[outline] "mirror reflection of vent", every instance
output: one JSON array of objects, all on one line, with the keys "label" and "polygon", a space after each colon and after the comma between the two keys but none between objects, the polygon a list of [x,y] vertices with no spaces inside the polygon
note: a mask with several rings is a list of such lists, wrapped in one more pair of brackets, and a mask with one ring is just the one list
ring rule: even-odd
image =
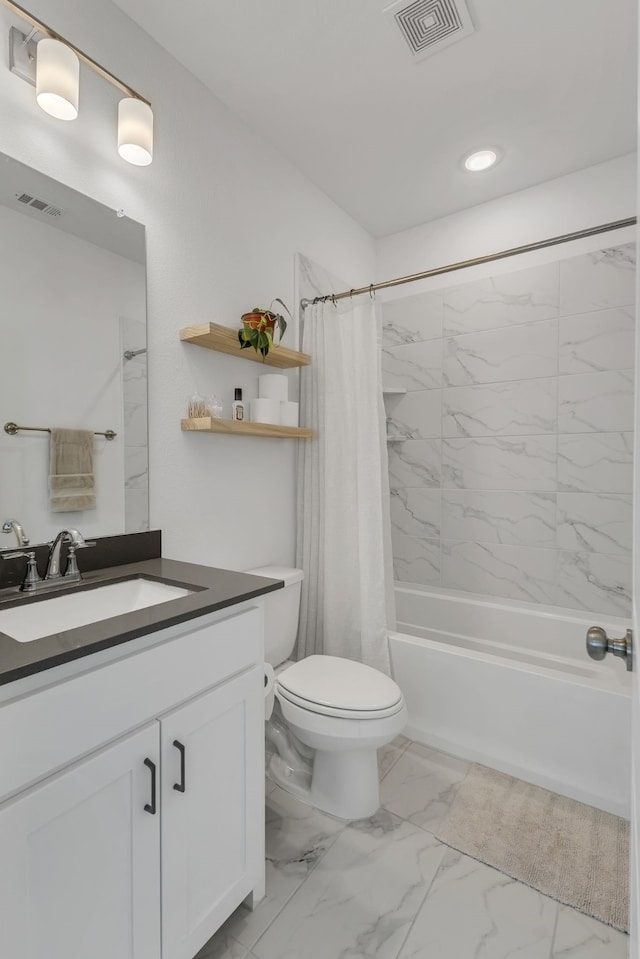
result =
[{"label": "mirror reflection of vent", "polygon": [[392,15],[411,51],[416,59],[422,59],[439,51],[474,32],[474,27],[465,0],[414,0],[408,3],[404,0],[396,0],[385,8],[385,12]]},{"label": "mirror reflection of vent", "polygon": [[62,210],[57,207],[37,198],[34,197],[27,193],[23,193],[21,194],[16,194],[18,202],[31,207],[38,211],[48,215],[56,217],[62,215]]}]

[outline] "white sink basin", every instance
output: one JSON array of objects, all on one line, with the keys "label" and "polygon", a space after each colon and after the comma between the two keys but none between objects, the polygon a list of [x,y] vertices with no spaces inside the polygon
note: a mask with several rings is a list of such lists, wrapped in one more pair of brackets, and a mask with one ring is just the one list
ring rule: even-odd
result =
[{"label": "white sink basin", "polygon": [[0,631],[20,642],[29,642],[43,637],[86,625],[189,595],[193,590],[144,579],[139,578],[64,595],[55,595],[45,600],[16,606],[0,611]]}]

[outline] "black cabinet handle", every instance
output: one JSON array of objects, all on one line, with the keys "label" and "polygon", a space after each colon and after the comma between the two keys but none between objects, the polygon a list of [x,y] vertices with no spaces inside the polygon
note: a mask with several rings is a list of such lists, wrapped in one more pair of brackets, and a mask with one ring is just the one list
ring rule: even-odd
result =
[{"label": "black cabinet handle", "polygon": [[151,775],[151,802],[144,805],[144,810],[152,815],[156,815],[156,764],[149,759],[147,757],[144,761],[144,765],[149,768]]},{"label": "black cabinet handle", "polygon": [[176,739],[173,742],[173,746],[179,750],[180,754],[180,783],[174,784],[173,789],[182,793],[185,793],[186,753],[186,749],[184,745]]}]

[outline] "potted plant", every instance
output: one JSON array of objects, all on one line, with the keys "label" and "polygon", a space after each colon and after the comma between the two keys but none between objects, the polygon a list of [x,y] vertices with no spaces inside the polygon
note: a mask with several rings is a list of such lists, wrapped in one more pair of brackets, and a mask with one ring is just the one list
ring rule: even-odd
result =
[{"label": "potted plant", "polygon": [[272,310],[272,306],[276,303],[281,305],[291,319],[291,314],[285,303],[279,298],[273,299],[268,310],[256,307],[250,312],[242,315],[243,326],[238,332],[238,337],[241,348],[252,347],[265,358],[274,344],[274,334],[276,325],[279,331],[279,343],[287,328],[287,321],[283,315]]}]

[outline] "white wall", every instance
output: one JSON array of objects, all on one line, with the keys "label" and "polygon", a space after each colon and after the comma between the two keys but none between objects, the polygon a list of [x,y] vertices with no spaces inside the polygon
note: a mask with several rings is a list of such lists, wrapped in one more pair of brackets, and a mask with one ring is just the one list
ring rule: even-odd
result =
[{"label": "white wall", "polygon": [[122,376],[121,318],[145,317],[145,279],[143,266],[54,227],[55,220],[39,222],[25,214],[0,206],[0,286],[3,310],[2,335],[3,374],[0,378],[0,407],[3,422],[10,420],[26,426],[67,427],[102,431],[112,428],[119,436],[112,442],[96,436],[94,447],[94,470],[96,477],[96,509],[62,514],[51,512],[48,503],[49,446],[47,433],[21,433],[12,438],[0,432],[0,517],[20,519],[33,543],[49,540],[64,524],[79,527],[87,537],[120,533],[125,530],[123,381]]},{"label": "white wall", "polygon": [[[83,67],[79,119],[70,125],[49,118],[36,107],[33,88],[4,70],[0,87],[0,149],[147,225],[148,278],[151,525],[163,529],[165,556],[241,569],[273,561],[290,564],[294,558],[295,488],[295,446],[294,442],[181,433],[178,423],[193,390],[223,394],[228,411],[234,385],[253,391],[260,366],[181,344],[177,333],[182,326],[211,320],[234,328],[246,309],[280,295],[293,310],[293,255],[299,250],[357,284],[370,282],[375,248],[370,237],[270,147],[245,129],[213,96],[116,8],[100,0],[31,0],[30,10],[152,100],[156,119],[156,152],[152,167],[138,170],[118,159],[115,145],[117,92]],[[0,26],[12,22],[2,10]]]},{"label": "white wall", "polygon": [[[376,278],[380,281],[423,271],[626,218],[636,215],[636,157],[633,153],[535,186],[377,241]],[[485,276],[493,276],[603,248],[603,246],[635,241],[635,229],[627,228],[596,237],[581,240],[451,274],[394,288],[379,295],[382,299],[397,298]],[[491,175],[499,175],[499,167]]]}]

